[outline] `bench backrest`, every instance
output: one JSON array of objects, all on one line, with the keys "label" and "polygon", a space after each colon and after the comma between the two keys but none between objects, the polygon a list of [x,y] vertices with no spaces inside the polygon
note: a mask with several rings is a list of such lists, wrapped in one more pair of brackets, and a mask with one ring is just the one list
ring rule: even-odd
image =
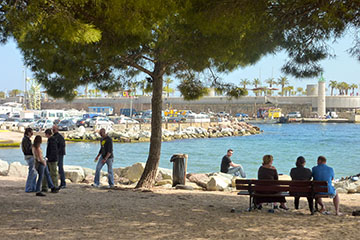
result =
[{"label": "bench backrest", "polygon": [[308,193],[328,193],[327,182],[325,181],[321,181],[299,180],[268,180],[236,179],[236,188],[239,190],[246,190],[250,192],[260,192],[264,191],[270,192],[268,191],[277,192],[290,192],[297,193],[295,192]]}]

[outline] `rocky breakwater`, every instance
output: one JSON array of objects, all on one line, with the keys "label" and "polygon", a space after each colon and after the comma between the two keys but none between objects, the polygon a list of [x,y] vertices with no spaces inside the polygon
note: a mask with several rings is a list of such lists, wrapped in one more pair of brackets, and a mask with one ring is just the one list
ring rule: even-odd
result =
[{"label": "rocky breakwater", "polygon": [[342,178],[333,182],[333,184],[335,188],[338,193],[360,193],[360,173],[358,174],[353,176],[349,176],[344,178]]},{"label": "rocky breakwater", "polygon": [[[165,129],[162,130],[162,141],[170,141],[180,139],[212,138],[226,137],[235,136],[244,136],[258,134],[260,133],[260,129],[257,127],[249,124],[245,122],[231,122],[233,123],[215,124],[207,128],[197,127],[188,127],[184,129],[180,127],[173,131]],[[150,140],[151,132],[147,130],[143,130],[137,125],[128,128],[120,131],[108,130],[108,135],[113,138],[114,142],[149,142]],[[100,136],[97,131],[87,131],[81,126],[78,130],[67,135],[66,140],[73,141],[95,141],[100,139]]]}]

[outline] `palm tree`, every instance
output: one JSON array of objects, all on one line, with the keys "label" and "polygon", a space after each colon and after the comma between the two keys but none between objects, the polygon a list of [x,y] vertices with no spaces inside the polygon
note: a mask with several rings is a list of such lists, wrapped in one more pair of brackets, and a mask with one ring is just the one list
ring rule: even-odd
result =
[{"label": "palm tree", "polygon": [[358,85],[356,84],[351,84],[350,87],[352,90],[352,94],[354,97],[355,93],[355,89],[359,88],[358,87]]},{"label": "palm tree", "polygon": [[246,86],[250,84],[251,84],[249,80],[247,79],[241,79],[240,84],[244,87],[242,88],[246,89]]},{"label": "palm tree", "polygon": [[163,89],[163,90],[167,95],[168,98],[169,96],[169,94],[174,92],[174,89],[170,88],[170,84],[174,81],[172,79],[168,78],[165,80],[165,85]]},{"label": "palm tree", "polygon": [[285,77],[279,77],[278,80],[277,84],[280,85],[281,85],[281,96],[285,95],[284,94],[284,88],[288,83],[289,85],[289,82],[287,78]]},{"label": "palm tree", "polygon": [[331,86],[331,96],[333,96],[333,90],[336,89],[338,84],[337,81],[333,80],[331,80],[329,86],[330,88]]},{"label": "palm tree", "polygon": [[145,94],[146,85],[147,81],[148,80],[144,79],[139,82],[139,86],[142,92],[142,96],[146,95]]},{"label": "palm tree", "polygon": [[302,95],[304,90],[303,89],[302,87],[298,87],[296,90],[299,95]]},{"label": "palm tree", "polygon": [[19,95],[21,92],[22,94],[22,91],[18,89],[14,89],[10,91],[9,94],[10,97],[15,97]]},{"label": "palm tree", "polygon": [[[255,78],[252,83],[254,86],[254,88],[258,88],[258,87],[261,83],[261,82],[259,78]],[[259,90],[255,90],[254,92],[256,96],[258,96],[260,92]]]},{"label": "palm tree", "polygon": [[293,95],[294,93],[294,91],[296,95],[296,90],[295,92],[294,90],[294,86],[288,86],[288,90],[289,96]]},{"label": "palm tree", "polygon": [[349,89],[351,89],[349,84],[345,82],[343,82],[343,87],[345,91],[345,95],[349,95],[348,94]]},{"label": "palm tree", "polygon": [[270,87],[269,92],[270,97],[272,94],[271,90],[272,86],[277,84],[277,82],[273,79],[275,78],[270,78],[266,80],[266,83],[270,84],[269,85],[269,89]]}]

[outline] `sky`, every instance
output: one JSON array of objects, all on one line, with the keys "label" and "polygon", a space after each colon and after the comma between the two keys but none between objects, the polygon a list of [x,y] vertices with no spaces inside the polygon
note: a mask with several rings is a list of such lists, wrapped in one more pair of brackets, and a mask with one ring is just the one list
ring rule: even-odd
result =
[{"label": "sky", "polygon": [[[297,79],[292,76],[287,76],[281,72],[281,68],[287,60],[287,56],[283,51],[275,55],[270,55],[263,57],[256,65],[238,69],[229,74],[220,76],[224,82],[231,82],[239,85],[240,80],[245,78],[251,81],[255,78],[260,78],[263,84],[261,85],[266,85],[265,82],[267,78],[273,78],[277,79],[281,76],[286,76],[289,80],[290,85],[294,86],[294,89],[301,86],[305,90],[307,84],[313,84],[317,83],[318,78],[304,79]],[[332,49],[332,53],[336,55],[336,58],[327,59],[320,62],[320,63],[324,69],[324,74],[323,75],[328,85],[330,80],[334,80],[340,82],[344,81],[350,84],[360,84],[360,62],[356,60],[356,58],[350,56],[347,51],[353,44],[353,36],[349,34],[343,38],[334,43],[333,42],[329,43]],[[13,89],[17,89],[24,90],[24,65],[22,56],[14,41],[10,41],[5,45],[0,45],[0,91],[9,91]],[[31,71],[27,69],[27,77],[32,77]],[[171,87],[176,88],[178,82],[175,80]],[[328,88],[328,95],[330,91],[330,88]]]}]

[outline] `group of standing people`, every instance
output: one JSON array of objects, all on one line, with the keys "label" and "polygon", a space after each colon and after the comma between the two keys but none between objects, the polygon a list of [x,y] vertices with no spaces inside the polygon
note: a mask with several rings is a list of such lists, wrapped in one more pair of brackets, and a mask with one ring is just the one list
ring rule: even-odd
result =
[{"label": "group of standing people", "polygon": [[[44,158],[41,148],[42,138],[39,134],[35,137],[32,144],[31,139],[33,135],[33,130],[30,128],[26,128],[25,131],[21,146],[23,152],[28,166],[28,176],[26,181],[25,192],[35,192],[37,196],[46,196],[43,192],[48,192],[48,188],[50,188],[52,193],[56,193],[61,189],[66,187],[64,167],[64,158],[66,145],[64,137],[60,134],[56,125],[55,125],[50,129],[45,130],[45,135],[47,139],[47,144],[45,157]],[[100,142],[100,150],[95,159],[97,163],[93,187],[100,187],[100,175],[102,167],[107,163],[108,169],[108,182],[110,188],[114,187],[114,177],[112,165],[114,160],[112,139],[107,135],[105,130],[103,127],[99,132],[101,137]],[[60,177],[60,187],[58,184],[58,174]]]},{"label": "group of standing people", "polygon": [[[55,124],[52,128],[45,131],[45,135],[48,139],[45,157],[44,157],[41,149],[42,139],[41,135],[37,135],[31,144],[31,138],[33,135],[33,130],[30,128],[26,128],[22,142],[21,147],[28,165],[28,175],[25,187],[25,192],[35,192],[37,196],[47,196],[43,193],[48,191],[48,187],[50,188],[52,193],[57,193],[62,188],[66,188],[65,175],[63,164],[63,161],[65,153],[65,140],[58,130],[58,128]],[[60,186],[58,186],[58,172],[60,176]]]},{"label": "group of standing people", "polygon": [[[333,201],[335,209],[336,215],[341,215],[339,208],[340,201],[339,196],[332,184],[335,176],[333,168],[330,167],[326,164],[327,160],[324,156],[319,156],[317,160],[317,166],[313,166],[312,170],[304,167],[306,162],[304,156],[299,156],[296,161],[296,167],[291,169],[290,174],[292,180],[310,180],[327,181],[328,185],[328,194]],[[258,170],[258,180],[279,180],[277,169],[273,166],[273,155],[264,155],[262,165]],[[221,164],[221,172],[237,176],[246,177],[245,171],[241,165],[233,163],[230,158],[233,154],[233,150],[229,149],[223,158]],[[256,206],[261,210],[262,203],[275,201],[274,200],[263,197],[254,199]],[[276,202],[280,203],[279,207],[285,210],[288,210],[285,197],[276,197]],[[321,209],[318,211],[325,214],[329,212],[327,212],[321,197],[314,200],[320,205]],[[297,210],[299,207],[299,201],[300,197],[295,197],[294,205]],[[308,201],[311,212],[313,208],[312,200],[309,196]]]}]

